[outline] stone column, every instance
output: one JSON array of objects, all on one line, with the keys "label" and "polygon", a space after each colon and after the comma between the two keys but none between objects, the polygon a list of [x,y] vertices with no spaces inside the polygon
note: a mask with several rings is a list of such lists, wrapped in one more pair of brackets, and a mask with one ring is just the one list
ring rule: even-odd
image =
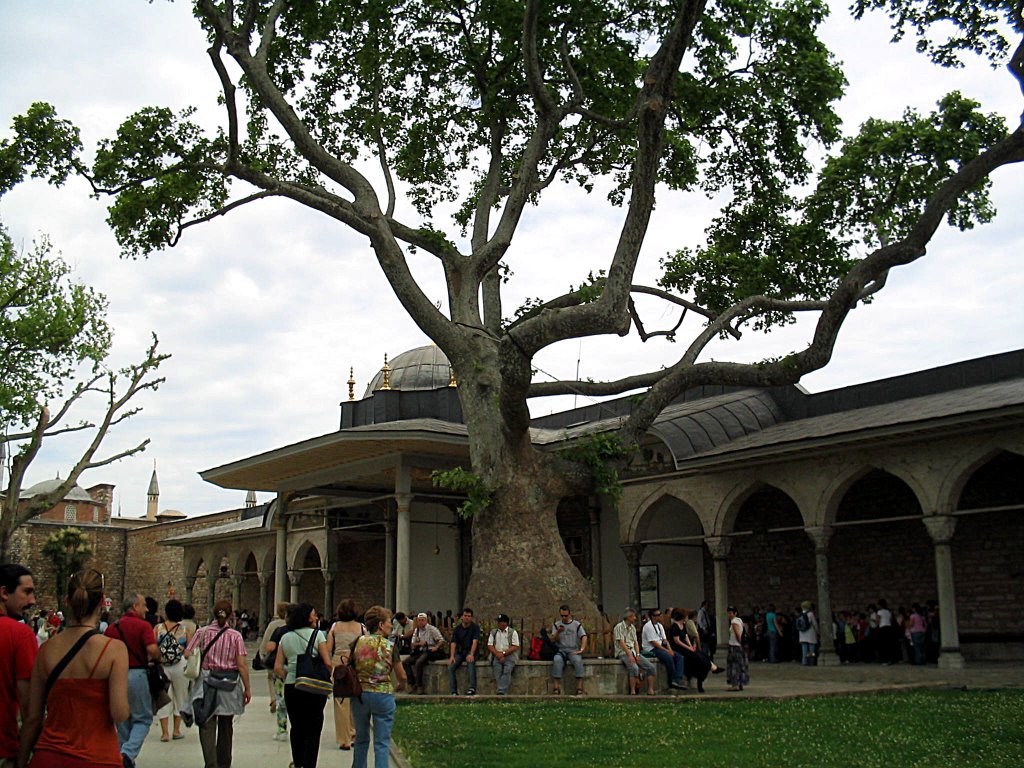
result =
[{"label": "stone column", "polygon": [[410,510],[412,499],[412,494],[400,494],[395,497],[397,507],[396,546],[395,610],[407,611],[411,609],[409,588],[410,582],[410,548],[411,526]]},{"label": "stone column", "polygon": [[817,664],[827,666],[840,664],[835,651],[832,636],[832,615],[828,555],[829,544],[833,529],[829,526],[812,526],[804,529],[814,544],[817,593],[816,600],[816,615],[819,626],[819,646]]},{"label": "stone column", "polygon": [[185,602],[191,605],[194,601],[193,591],[196,580],[196,576],[192,576],[185,579]]},{"label": "stone column", "polygon": [[273,610],[269,602],[270,593],[270,577],[264,572],[258,573],[259,589],[259,599],[258,608],[260,624],[259,629],[261,633],[269,623],[272,613],[276,615],[276,605]]},{"label": "stone column", "polygon": [[290,587],[289,603],[299,603],[299,587],[303,573],[300,571],[289,571],[288,576]]},{"label": "stone column", "polygon": [[276,511],[274,523],[275,535],[275,564],[274,603],[289,601],[288,595],[287,554],[287,524],[286,513],[290,497],[286,494],[279,494],[277,500],[278,507]]},{"label": "stone column", "polygon": [[925,515],[923,521],[934,543],[936,574],[939,604],[941,643],[940,654],[938,664],[940,668],[959,669],[964,667],[964,660],[960,651],[951,550],[951,541],[955,530],[956,520],[952,515]]},{"label": "stone column", "polygon": [[385,529],[384,601],[384,605],[390,607],[396,611],[405,610],[409,607],[399,607],[395,600],[395,525],[390,503],[390,501],[385,511],[384,525]]},{"label": "stone column", "polygon": [[590,535],[591,567],[591,574],[593,581],[595,602],[603,605],[603,578],[600,523],[600,507],[589,507]]},{"label": "stone column", "polygon": [[243,583],[244,577],[240,576],[233,576],[231,579],[231,599],[233,610],[240,611],[241,609],[241,588]]},{"label": "stone column", "polygon": [[640,602],[640,593],[639,570],[640,563],[645,546],[642,544],[622,544],[620,546],[623,552],[627,562],[629,590],[628,598],[630,602],[630,606],[639,613],[641,609]]},{"label": "stone column", "polygon": [[214,605],[216,601],[216,585],[218,576],[215,574],[207,577],[207,599],[208,623],[212,621],[214,616],[213,611]]},{"label": "stone column", "polygon": [[708,548],[713,560],[715,605],[715,621],[718,646],[727,645],[729,628],[728,611],[729,600],[728,589],[728,557],[732,542],[732,538],[721,536],[705,537],[704,541]]},{"label": "stone column", "polygon": [[327,568],[322,568],[321,570],[324,582],[324,612],[322,616],[333,617],[335,607],[334,584],[335,570]]}]

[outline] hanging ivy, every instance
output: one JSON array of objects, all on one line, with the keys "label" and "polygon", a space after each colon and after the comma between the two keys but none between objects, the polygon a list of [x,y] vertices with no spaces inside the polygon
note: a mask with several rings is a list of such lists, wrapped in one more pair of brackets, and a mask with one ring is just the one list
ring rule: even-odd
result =
[{"label": "hanging ivy", "polygon": [[606,496],[617,506],[622,494],[622,486],[616,465],[631,452],[624,446],[618,434],[609,432],[585,436],[569,447],[560,451],[560,455],[567,460],[582,464],[588,468],[594,477],[595,491]]},{"label": "hanging ivy", "polygon": [[461,467],[457,467],[448,471],[435,470],[431,475],[433,486],[464,494],[467,498],[459,507],[457,511],[463,518],[470,518],[483,511],[490,505],[491,495],[482,478],[478,475]]}]

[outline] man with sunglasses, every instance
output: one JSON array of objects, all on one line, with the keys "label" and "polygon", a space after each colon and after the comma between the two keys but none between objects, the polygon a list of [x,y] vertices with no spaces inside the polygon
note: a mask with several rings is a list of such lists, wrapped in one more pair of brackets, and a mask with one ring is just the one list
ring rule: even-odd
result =
[{"label": "man with sunglasses", "polygon": [[553,694],[560,694],[562,673],[567,662],[572,665],[576,678],[576,695],[585,695],[583,654],[586,650],[588,640],[586,631],[578,620],[573,619],[568,604],[559,607],[559,618],[551,629],[550,638],[559,648],[553,660],[552,669],[553,684],[552,689]]}]

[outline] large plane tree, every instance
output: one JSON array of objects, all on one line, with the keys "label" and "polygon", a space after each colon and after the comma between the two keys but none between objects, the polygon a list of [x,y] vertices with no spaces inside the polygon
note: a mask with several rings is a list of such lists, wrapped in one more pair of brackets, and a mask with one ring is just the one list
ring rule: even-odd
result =
[{"label": "large plane tree", "polygon": [[[839,65],[817,34],[830,6],[825,0],[236,0],[198,0],[193,10],[209,37],[209,59],[221,90],[223,124],[215,134],[203,130],[189,113],[152,106],[136,112],[85,161],[76,130],[46,105],[34,106],[0,156],[0,172],[12,177],[30,171],[59,182],[72,172],[87,177],[98,194],[112,196],[109,221],[128,256],[172,247],[189,229],[270,197],[288,198],[364,235],[403,308],[453,362],[470,437],[471,472],[458,478],[472,498],[474,559],[467,600],[479,608],[498,605],[517,615],[546,615],[561,600],[592,609],[591,587],[571,564],[557,532],[555,511],[560,498],[592,491],[603,467],[636,445],[662,407],[690,386],[711,383],[758,386],[791,383],[826,364],[850,310],[882,288],[891,269],[920,259],[942,222],[964,229],[993,216],[988,178],[996,168],[1024,160],[1024,135],[959,93],[948,94],[929,115],[908,110],[899,121],[870,120],[845,137],[835,109],[846,83]],[[545,268],[513,244],[527,207],[540,217],[552,189],[564,184],[609,188],[607,216],[618,222],[618,237],[601,252],[587,253],[577,288],[515,308],[502,306],[502,287],[510,271]],[[956,66],[964,55],[984,55],[1024,83],[1021,0],[852,0],[851,13],[888,12],[896,36],[917,36],[919,51],[940,66]],[[668,335],[681,342],[670,364],[612,381],[533,381],[535,355],[552,345],[583,336],[624,335],[635,329],[643,338]],[[530,441],[528,399],[559,394],[613,395],[632,391],[643,393],[614,441],[596,442],[572,455],[538,451]],[[638,285],[634,276],[657,199],[687,217],[686,193],[723,202],[701,246],[669,254],[659,285]],[[815,318],[805,349],[754,365],[705,359],[708,343],[789,322],[800,312]],[[409,256],[428,253],[447,279],[448,301],[437,307],[413,277]],[[672,329],[652,329],[637,312],[636,294],[659,297],[685,311],[685,322]]]}]

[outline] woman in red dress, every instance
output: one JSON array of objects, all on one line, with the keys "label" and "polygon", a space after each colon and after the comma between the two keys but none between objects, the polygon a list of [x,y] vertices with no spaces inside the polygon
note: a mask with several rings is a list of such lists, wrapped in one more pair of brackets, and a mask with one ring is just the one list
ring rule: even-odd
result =
[{"label": "woman in red dress", "polygon": [[[90,569],[75,573],[69,581],[66,602],[69,620],[62,632],[53,636],[40,649],[31,677],[28,716],[23,725],[18,760],[18,768],[119,768],[123,765],[115,725],[129,716],[127,681],[128,658],[126,647],[121,641],[99,635],[97,629],[103,605],[103,575]],[[83,637],[88,637],[47,692],[46,683],[52,671]]]}]

